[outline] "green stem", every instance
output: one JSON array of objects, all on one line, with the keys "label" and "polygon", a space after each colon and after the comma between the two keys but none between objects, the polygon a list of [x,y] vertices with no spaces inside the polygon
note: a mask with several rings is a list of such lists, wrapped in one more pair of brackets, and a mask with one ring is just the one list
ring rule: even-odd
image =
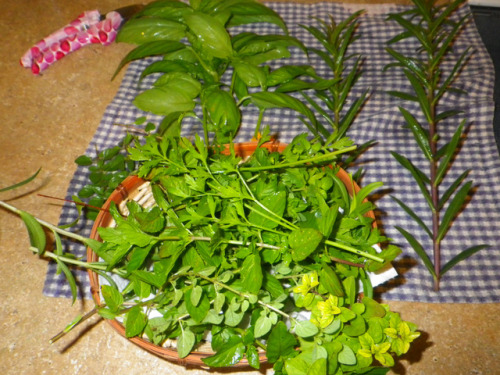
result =
[{"label": "green stem", "polygon": [[[90,262],[82,261],[69,257],[58,255],[48,251],[43,252],[43,256],[53,260],[58,260],[64,263],[79,267],[93,271],[107,271],[118,275],[122,277],[125,277],[127,273],[126,271],[114,268],[110,271],[108,271],[106,263],[100,262]],[[40,250],[36,247],[30,246],[29,249],[35,254],[40,254]]]},{"label": "green stem", "polygon": [[[251,296],[243,293],[223,283],[206,276],[196,273],[188,273],[184,275],[190,276],[194,276],[205,280],[215,285],[217,285],[232,292],[233,293],[239,295],[239,296],[249,300],[251,299]],[[288,319],[293,320],[290,315],[264,302],[260,300],[256,300],[258,304],[271,310],[279,314]]]},{"label": "green stem", "polygon": [[335,151],[331,152],[311,158],[307,159],[300,160],[292,162],[278,164],[265,166],[245,167],[238,168],[241,171],[262,171],[276,169],[281,169],[295,167],[302,165],[315,163],[319,162],[323,162],[329,159],[333,159],[337,156],[341,154],[346,153],[353,151],[358,147],[354,146],[351,146]]},{"label": "green stem", "polygon": [[259,114],[256,126],[254,133],[254,137],[257,141],[259,139],[260,127],[261,127],[262,119],[263,121],[264,110],[261,109],[259,112]]},{"label": "green stem", "polygon": [[325,240],[325,244],[330,246],[339,248],[346,251],[359,255],[364,257],[381,263],[385,261],[381,258],[377,256],[360,250],[350,246],[340,243],[329,240]]},{"label": "green stem", "polygon": [[[38,218],[34,217],[41,225],[58,233],[66,237],[71,238],[88,246],[88,238],[79,235],[66,230],[62,229],[57,226]],[[0,206],[18,215],[23,211],[3,201],[0,201]]]}]

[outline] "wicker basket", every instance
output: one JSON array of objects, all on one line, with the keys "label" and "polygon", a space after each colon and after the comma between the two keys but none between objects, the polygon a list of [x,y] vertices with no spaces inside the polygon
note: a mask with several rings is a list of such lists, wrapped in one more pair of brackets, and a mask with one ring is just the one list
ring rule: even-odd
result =
[{"label": "wicker basket", "polygon": [[[90,236],[92,239],[101,240],[97,232],[97,228],[110,226],[113,221],[108,209],[113,201],[118,207],[138,194],[140,188],[147,182],[136,176],[130,176],[124,180],[114,192],[110,196],[102,207],[103,208],[97,217]],[[174,346],[158,346],[145,339],[139,337],[127,338],[127,339],[147,351],[171,362],[186,366],[207,367],[201,359],[214,354],[209,347],[205,350],[203,347],[190,353],[186,358],[179,358],[178,354]],[[89,275],[92,295],[96,305],[101,303],[99,276],[94,272],[89,270]],[[243,158],[250,156],[255,150],[257,146],[257,142],[235,143],[235,151],[237,155]],[[345,185],[350,195],[352,195],[353,191],[358,192],[360,188],[356,183],[352,182],[348,174],[341,168],[337,175]],[[126,337],[125,332],[125,328],[121,322],[117,320],[106,320],[121,336]],[[267,143],[262,146],[272,151],[282,152],[287,145],[282,143]],[[99,260],[97,255],[89,247],[87,250],[87,262],[95,262]],[[237,364],[232,367],[249,367],[248,361],[244,358]],[[260,362],[263,363],[267,361],[264,351],[258,355]],[[375,219],[374,211],[370,211],[366,215]],[[373,220],[374,226],[377,226]]]}]

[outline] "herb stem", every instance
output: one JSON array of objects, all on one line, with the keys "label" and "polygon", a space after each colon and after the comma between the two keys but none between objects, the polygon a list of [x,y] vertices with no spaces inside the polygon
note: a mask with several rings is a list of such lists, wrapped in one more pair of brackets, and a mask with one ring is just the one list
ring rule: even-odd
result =
[{"label": "herb stem", "polygon": [[[190,273],[186,274],[201,278],[215,285],[217,285],[234,293],[246,299],[250,300],[251,296],[247,295],[223,283],[198,273]],[[257,303],[264,307],[265,307],[279,314],[288,319],[293,320],[290,315],[260,300],[257,300]]]},{"label": "herb stem", "polygon": [[325,240],[325,244],[342,249],[343,250],[356,254],[364,257],[381,263],[385,260],[379,257],[355,248],[338,242],[336,242],[329,240]]},{"label": "herb stem", "polygon": [[[66,230],[62,229],[57,226],[47,222],[41,219],[34,217],[35,220],[43,226],[56,232],[66,237],[71,238],[80,242],[86,245],[88,244],[88,238],[79,235]],[[18,215],[23,211],[3,201],[0,201],[0,206]]]},{"label": "herb stem", "polygon": [[346,147],[340,150],[334,151],[321,155],[312,158],[300,160],[292,162],[263,166],[248,167],[244,167],[238,168],[242,171],[263,171],[267,170],[288,168],[295,167],[306,164],[310,164],[322,161],[325,161],[329,159],[334,159],[338,155],[349,152],[353,151],[358,147],[354,146],[349,146],[351,147]]}]

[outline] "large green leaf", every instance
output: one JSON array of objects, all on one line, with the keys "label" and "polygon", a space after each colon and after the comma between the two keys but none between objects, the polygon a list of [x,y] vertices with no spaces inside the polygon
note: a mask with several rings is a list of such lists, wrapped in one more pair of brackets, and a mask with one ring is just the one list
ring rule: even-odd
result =
[{"label": "large green leaf", "polygon": [[195,102],[185,93],[181,91],[175,91],[168,88],[159,87],[157,88],[153,88],[145,91],[136,96],[134,103],[138,108],[144,111],[154,113],[154,114],[166,116],[176,112],[187,112],[193,110],[195,106]]},{"label": "large green leaf", "polygon": [[263,278],[261,262],[261,259],[258,253],[254,253],[245,258],[242,265],[241,270],[241,277],[242,287],[249,292],[257,295],[262,285]]},{"label": "large green leaf", "polygon": [[218,350],[215,355],[201,359],[205,364],[211,367],[227,367],[232,366],[238,363],[243,357],[245,353],[245,346],[242,342],[240,337],[234,336]]},{"label": "large green leaf", "polygon": [[342,284],[338,276],[334,270],[326,263],[322,263],[322,267],[319,273],[320,282],[322,286],[326,289],[328,293],[339,297],[343,297],[345,295]]},{"label": "large green leaf", "polygon": [[122,294],[118,291],[118,289],[112,286],[108,285],[102,285],[101,290],[102,294],[108,308],[113,312],[118,312],[120,308],[121,308],[124,301]]},{"label": "large green leaf", "polygon": [[196,37],[200,43],[200,47],[212,56],[223,59],[231,58],[233,50],[230,36],[221,22],[217,19],[207,14],[199,12],[194,12],[187,15],[184,19],[189,28]]},{"label": "large green leaf", "polygon": [[126,337],[134,337],[140,335],[144,330],[147,324],[148,319],[146,315],[142,310],[142,309],[138,304],[130,309],[126,315],[125,326],[125,333]]},{"label": "large green leaf", "polygon": [[288,32],[286,24],[278,13],[265,5],[255,1],[238,1],[232,4],[229,0],[227,5],[232,15],[227,26],[230,27],[252,23],[269,23],[274,24],[281,28],[284,32]]},{"label": "large green leaf", "polygon": [[149,42],[161,40],[168,40],[179,41],[186,36],[185,35],[186,26],[181,23],[161,18],[155,18],[152,17],[148,18],[130,19],[120,30],[116,39],[117,42],[123,42],[140,45]]},{"label": "large green leaf", "polygon": [[[285,211],[286,205],[286,193],[283,191],[279,191],[268,194],[260,203],[267,209],[262,208],[260,205],[255,205],[255,210],[251,211],[248,216],[249,222],[257,226],[271,229],[275,228],[279,225],[279,221],[283,215]],[[270,220],[269,217],[272,217],[277,220]]]},{"label": "large green leaf", "polygon": [[272,330],[269,336],[267,344],[267,353],[266,351],[267,358],[270,363],[274,363],[280,359],[280,357],[286,357],[290,355],[295,350],[295,346],[298,344],[296,338],[288,330],[285,324],[281,321],[279,321]]},{"label": "large green leaf", "polygon": [[182,43],[177,41],[165,41],[155,41],[143,44],[139,46],[131,51],[123,58],[115,72],[112,78],[116,77],[119,71],[129,62],[151,56],[162,55],[183,49],[186,46]]},{"label": "large green leaf", "polygon": [[292,256],[293,260],[297,262],[305,259],[316,250],[319,245],[323,239],[323,235],[318,230],[311,228],[298,228],[291,232],[289,236],[289,244],[292,250]]}]

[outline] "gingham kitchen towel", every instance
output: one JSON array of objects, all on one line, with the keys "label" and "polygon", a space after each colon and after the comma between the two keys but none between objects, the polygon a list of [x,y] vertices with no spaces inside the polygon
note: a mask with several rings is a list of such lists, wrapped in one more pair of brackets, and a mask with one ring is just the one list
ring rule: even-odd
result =
[{"label": "gingham kitchen towel", "polygon": [[[358,145],[373,139],[377,143],[362,155],[360,162],[365,172],[362,185],[381,180],[385,186],[375,196],[382,227],[386,235],[403,249],[403,254],[394,264],[400,275],[379,289],[384,300],[472,303],[500,302],[500,160],[493,134],[493,110],[494,68],[473,21],[469,23],[454,45],[453,53],[456,58],[467,46],[473,46],[474,53],[455,85],[469,92],[463,96],[448,95],[443,102],[443,108],[457,108],[463,111],[468,123],[465,140],[445,181],[452,181],[467,168],[471,170],[470,176],[476,188],[472,200],[454,223],[442,244],[443,264],[465,248],[484,243],[492,245],[459,264],[444,276],[439,293],[432,292],[432,279],[420,260],[394,226],[402,226],[430,249],[426,235],[388,195],[392,195],[403,201],[427,220],[429,210],[410,174],[399,165],[389,152],[396,151],[411,159],[421,169],[426,171],[426,163],[404,122],[398,109],[399,101],[385,93],[389,90],[410,91],[407,81],[398,70],[383,71],[384,66],[393,61],[385,50],[387,41],[401,31],[398,25],[386,20],[387,14],[403,11],[406,7],[393,5],[356,5],[333,3],[299,4],[284,3],[269,3],[287,22],[291,34],[310,46],[320,46],[300,25],[317,24],[313,17],[327,19],[330,14],[337,23],[343,20],[356,10],[366,9],[361,17],[358,31],[361,37],[351,46],[349,52],[363,55],[362,75],[352,95],[356,97],[368,89],[370,98],[348,134]],[[137,94],[151,84],[152,78],[137,84],[140,74],[150,61],[138,61],[130,64],[116,96],[105,112],[97,131],[87,150],[88,156],[95,156],[97,151],[114,145],[124,137],[124,128],[115,124],[131,124],[143,114],[133,106],[132,101]],[[278,133],[280,141],[289,142],[296,135],[307,130],[296,114],[287,110],[268,111],[264,123],[270,125],[272,131]],[[50,263],[43,294],[50,296],[70,297],[70,290],[63,276],[55,273],[56,266]],[[245,122],[236,141],[250,140],[258,112],[245,113]],[[291,64],[312,64],[325,75],[329,70],[314,55],[310,61],[298,50],[293,53]],[[89,180],[84,168],[78,168],[70,184],[67,194],[70,198]],[[75,271],[82,297],[89,297],[89,283],[85,271]],[[77,216],[76,209],[68,203],[63,209],[59,224],[71,223]],[[273,25],[260,24],[241,29],[261,33],[274,33],[278,31]],[[440,130],[444,138],[450,137],[460,119],[453,117],[448,126],[442,125]],[[417,46],[411,38],[396,45],[407,53],[415,53]],[[86,235],[90,234],[92,222],[80,222],[74,230]],[[85,247],[71,243],[68,250],[78,256],[85,256]],[[184,128],[184,135],[188,137],[203,131],[197,124]],[[471,11],[467,4],[454,15],[458,18]],[[149,121],[158,122],[159,118],[149,115]]]}]

